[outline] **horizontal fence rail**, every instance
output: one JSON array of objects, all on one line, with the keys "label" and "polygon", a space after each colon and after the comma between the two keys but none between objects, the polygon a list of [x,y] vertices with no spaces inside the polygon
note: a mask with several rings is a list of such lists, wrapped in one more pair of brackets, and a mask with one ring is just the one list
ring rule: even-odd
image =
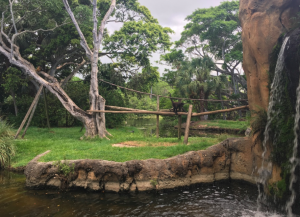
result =
[{"label": "horizontal fence rail", "polygon": [[[156,111],[138,110],[117,111],[108,110],[102,111],[104,110],[87,110],[87,112],[98,113],[105,113],[124,114],[146,114],[163,115],[170,116],[177,115],[173,112],[168,112]],[[208,115],[221,113],[235,111],[239,110],[248,109],[249,108],[248,104],[247,106],[243,106],[234,108],[221,110],[211,111],[199,113],[192,113],[192,117]],[[178,115],[188,115],[188,113],[184,112],[177,112]],[[124,110],[127,109],[129,108],[125,108]],[[121,108],[123,107],[119,107],[117,108]]]}]

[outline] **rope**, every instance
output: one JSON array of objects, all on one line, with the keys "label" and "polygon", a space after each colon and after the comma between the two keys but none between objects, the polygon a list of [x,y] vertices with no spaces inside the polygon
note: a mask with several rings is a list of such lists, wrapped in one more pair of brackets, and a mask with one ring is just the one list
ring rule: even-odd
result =
[{"label": "rope", "polygon": [[[180,100],[186,100],[197,101],[201,101],[218,102],[224,102],[241,101],[249,101],[245,99],[231,100],[221,100],[205,99],[199,99],[183,98],[171,97],[167,96],[157,95],[149,93],[139,91],[124,87],[111,83],[102,79],[97,79],[103,82],[111,85],[114,86],[127,90],[138,93],[142,94],[149,95],[157,96],[165,98],[170,98]],[[79,81],[71,81],[67,83],[79,82],[83,82],[83,80]]]}]

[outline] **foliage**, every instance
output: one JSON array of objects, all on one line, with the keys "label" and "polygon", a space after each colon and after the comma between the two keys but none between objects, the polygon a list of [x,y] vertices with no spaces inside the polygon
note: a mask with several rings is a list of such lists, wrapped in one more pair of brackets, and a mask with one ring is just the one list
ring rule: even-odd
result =
[{"label": "foliage", "polygon": [[[112,58],[120,57],[125,64],[133,66],[137,64],[143,66],[149,66],[149,58],[152,52],[155,52],[159,50],[167,50],[171,47],[170,36],[167,34],[174,32],[169,28],[164,28],[155,23],[139,21],[138,22],[130,21],[124,23],[123,27],[119,30],[114,32],[114,34],[110,36],[105,38],[104,43],[104,48],[107,52],[112,53]],[[124,51],[122,52],[115,52],[117,51]]]},{"label": "foliage", "polygon": [[[212,68],[213,64],[209,57],[206,56],[202,58],[194,58],[190,61],[184,61],[180,64],[182,65],[178,72],[178,76],[176,81],[176,85],[182,96],[188,96],[188,98],[199,99],[208,99],[208,98],[216,88],[216,84],[220,83],[220,77],[212,76],[210,72]],[[203,101],[194,101],[193,103],[195,104],[197,112],[204,112],[205,106]]]},{"label": "foliage", "polygon": [[[208,8],[195,10],[193,13],[186,18],[188,22],[181,34],[180,40],[176,42],[176,48],[184,48],[187,53],[193,57],[199,57],[210,56],[214,61],[214,69],[221,74],[234,76],[234,78],[231,85],[234,92],[239,92],[241,88],[245,90],[247,89],[247,84],[245,78],[241,73],[237,67],[242,61],[243,56],[242,52],[241,29],[238,16],[239,6],[239,1],[224,1],[219,6]],[[222,59],[222,63],[217,61]]]},{"label": "foliage", "polygon": [[74,173],[75,165],[74,163],[70,165],[67,161],[66,158],[67,157],[64,157],[64,161],[61,161],[59,160],[52,165],[59,167],[58,168],[59,173],[63,174],[66,177],[70,176],[69,175]]},{"label": "foliage", "polygon": [[162,80],[166,82],[173,88],[173,85],[174,87],[176,83],[176,79],[178,75],[178,70],[180,69],[182,61],[186,60],[185,59],[185,56],[182,50],[180,50],[172,49],[170,53],[167,53],[160,56],[160,61],[163,61],[172,66],[172,69],[165,69],[165,73],[163,75]]},{"label": "foliage", "polygon": [[[104,88],[100,87],[99,86],[99,90],[104,98],[106,99],[106,105],[117,106],[122,107],[126,107],[127,100],[126,99],[124,95],[124,93],[122,93],[120,89],[112,90],[108,90]],[[109,128],[113,128],[118,126],[122,124],[126,119],[127,115],[125,114],[107,114],[105,115],[106,121],[106,126]]]},{"label": "foliage", "polygon": [[234,61],[242,61],[242,53],[241,30],[238,17],[239,1],[225,1],[218,6],[205,9],[198,9],[186,18],[189,23],[185,26],[185,30],[182,32],[182,36],[180,40],[176,42],[177,46],[183,45],[185,42],[188,46],[186,50],[190,53],[199,56],[197,53],[201,48],[213,54],[216,59],[221,59],[225,60],[224,66],[228,63]]},{"label": "foliage", "polygon": [[128,105],[130,108],[143,110],[156,111],[157,107],[156,102],[156,97],[155,100],[153,100],[148,96],[146,96],[139,98],[135,96],[129,96],[128,101]]},{"label": "foliage", "polygon": [[[153,86],[153,94],[164,96],[169,96],[168,93],[174,94],[173,93],[173,91],[169,84],[166,82],[161,80]],[[168,109],[172,108],[172,104],[170,98],[160,97],[159,102],[159,108],[162,109]],[[155,95],[154,97],[154,101],[156,99]]]},{"label": "foliage", "polygon": [[[13,10],[16,20],[17,29],[21,31],[25,30],[26,32],[19,35],[15,40],[16,45],[20,47],[20,52],[22,57],[30,62],[36,68],[38,68],[56,77],[58,81],[62,81],[73,73],[76,67],[86,56],[85,52],[80,45],[80,38],[76,29],[69,17],[61,0],[47,0],[43,1],[33,0],[21,0],[14,2]],[[108,75],[110,79],[118,77],[122,85],[126,79],[132,80],[134,84],[138,84],[148,89],[158,80],[159,74],[156,68],[150,66],[149,59],[152,53],[161,50],[168,50],[171,45],[169,33],[173,33],[171,29],[160,26],[147,8],[139,4],[137,0],[118,0],[115,9],[107,23],[114,22],[123,23],[123,27],[118,31],[113,32],[112,34],[105,30],[101,48],[104,48],[99,53],[99,57],[107,55],[116,64],[99,64],[100,72],[100,76],[104,77]],[[93,18],[92,20],[93,8],[91,2],[86,0],[68,0],[72,10],[89,47],[93,49]],[[46,96],[53,112],[54,116],[50,115],[53,120],[55,126],[70,126],[78,124],[76,120],[68,114],[53,96]],[[71,97],[77,105],[83,105],[82,109],[86,110],[89,103],[87,101],[89,92],[85,86],[75,85],[67,85],[67,94],[74,95],[74,89],[80,86],[76,97]],[[104,98],[109,97],[107,104],[120,106],[124,105],[124,97],[123,93],[115,89],[111,92],[105,89],[99,92]],[[97,0],[97,6],[99,10],[97,14],[98,24],[100,24],[108,8],[110,7],[111,1],[107,0]],[[10,38],[14,33],[14,30],[8,10],[4,15],[4,30]],[[107,115],[108,128],[115,126],[124,120],[125,115]],[[18,102],[23,107],[20,113],[25,113],[34,93],[28,94],[29,96],[22,97],[22,102]],[[78,72],[85,75],[89,74],[91,68],[85,66]],[[61,26],[53,31],[40,31],[36,29],[49,29],[61,24]],[[40,120],[34,120],[39,126],[43,125],[44,116],[40,115]],[[1,11],[8,4],[1,0]],[[39,114],[44,114],[40,102],[37,109],[40,110]],[[11,117],[11,120],[19,121],[18,118]],[[1,60],[1,70],[4,64]],[[2,97],[1,102],[8,97]],[[142,73],[136,73],[141,69]]]},{"label": "foliage", "polygon": [[279,181],[275,183],[271,184],[268,186],[270,194],[276,196],[276,199],[282,200],[285,196],[286,198],[286,193],[288,190],[288,184],[286,183],[290,183],[289,178],[285,172],[283,174],[282,180]]},{"label": "foliage", "polygon": [[[50,122],[50,127],[68,127],[82,125],[82,123],[69,114],[56,97],[49,93],[46,93],[48,104],[48,111]],[[79,79],[75,77],[72,80],[73,82],[68,83],[65,89],[66,92],[74,102],[74,103],[80,107],[84,110],[89,110],[89,85],[84,82],[74,82]],[[19,98],[17,104],[21,113],[17,117],[9,113],[12,105],[7,105],[3,106],[4,112],[8,114],[8,118],[10,122],[18,126],[20,125],[25,115],[33,100],[33,96],[29,96],[28,92],[24,92],[23,97]],[[119,106],[124,107],[126,104],[126,100],[124,95],[119,89],[110,90],[103,87],[99,85],[99,90],[104,98],[106,99],[106,105]],[[31,123],[31,126],[46,127],[47,123],[44,104],[44,96],[42,96],[39,101],[37,108]],[[121,124],[126,118],[126,114],[106,114],[106,124],[108,128],[112,128],[117,126]]]},{"label": "foliage", "polygon": [[257,134],[258,136],[257,138],[261,141],[265,140],[264,139],[264,133],[267,123],[268,120],[267,113],[264,108],[258,107],[257,110],[252,110],[251,113],[251,126],[252,132],[251,130],[251,135],[253,135]]},{"label": "foliage", "polygon": [[158,180],[156,179],[152,179],[151,181],[150,179],[150,184],[154,187],[156,187],[158,184]]},{"label": "foliage", "polygon": [[7,93],[10,93],[10,91],[15,90],[20,86],[27,86],[27,82],[23,79],[21,77],[22,74],[21,71],[14,67],[10,67],[5,71],[4,78],[4,82],[2,85]]},{"label": "foliage", "polygon": [[149,93],[152,86],[159,81],[159,76],[158,67],[153,67],[149,66],[149,67],[144,68],[141,73],[138,73],[131,77],[130,78],[128,83],[127,84],[128,87],[132,89],[144,92],[148,92]]},{"label": "foliage", "polygon": [[168,96],[168,93],[172,91],[172,89],[168,83],[164,81],[160,80],[158,82],[153,85],[153,94],[158,95],[164,96]]},{"label": "foliage", "polygon": [[13,143],[13,136],[14,134],[12,130],[12,126],[7,123],[6,121],[1,119],[1,116],[0,119],[0,168],[6,166],[9,162],[10,164],[11,159],[15,154],[15,147]]}]

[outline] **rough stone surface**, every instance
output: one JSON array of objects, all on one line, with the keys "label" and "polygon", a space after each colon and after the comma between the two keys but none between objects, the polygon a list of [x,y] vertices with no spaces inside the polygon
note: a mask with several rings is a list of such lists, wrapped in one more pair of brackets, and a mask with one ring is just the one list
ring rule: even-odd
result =
[{"label": "rough stone surface", "polygon": [[[156,159],[142,160],[135,160],[121,163],[101,160],[83,160],[67,161],[70,165],[75,164],[75,171],[73,175],[69,177],[68,188],[81,188],[96,191],[129,192],[169,189],[201,183],[209,183],[222,180],[236,179],[254,183],[256,182],[258,164],[261,165],[260,151],[254,152],[253,142],[248,138],[232,138],[211,147],[206,150],[198,151],[193,151],[167,159],[162,160]],[[38,158],[34,158],[27,166],[25,170],[26,180],[26,186],[33,188],[59,188],[62,183],[57,178],[58,168],[51,162],[38,162]]]},{"label": "rough stone surface", "polygon": [[289,40],[286,47],[285,48],[284,57],[285,67],[285,71],[287,75],[288,79],[289,82],[287,87],[289,94],[288,94],[291,100],[292,106],[294,109],[296,105],[297,92],[296,90],[299,84],[299,74],[300,74],[299,70],[299,66],[300,52],[299,54],[300,46],[299,48],[300,40],[300,28],[297,28],[288,34]]},{"label": "rough stone surface", "polygon": [[269,58],[279,38],[282,33],[287,33],[293,26],[294,19],[299,11],[300,0],[240,0],[240,8],[239,13],[242,29],[243,51],[243,66],[247,79],[248,97],[250,110],[255,110],[258,106],[267,109],[269,96],[268,83]]}]

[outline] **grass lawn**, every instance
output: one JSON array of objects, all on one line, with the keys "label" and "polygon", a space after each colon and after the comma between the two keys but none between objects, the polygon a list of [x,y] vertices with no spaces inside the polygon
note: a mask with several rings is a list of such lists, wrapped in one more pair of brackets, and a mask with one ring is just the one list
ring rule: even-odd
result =
[{"label": "grass lawn", "polygon": [[198,122],[202,125],[207,125],[208,127],[212,126],[216,126],[221,128],[238,129],[246,129],[248,126],[249,125],[247,121],[240,121],[222,120],[211,120],[207,121],[204,121]]},{"label": "grass lawn", "polygon": [[[37,155],[51,149],[51,152],[39,160],[45,162],[63,160],[65,157],[67,160],[82,159],[99,159],[119,162],[123,162],[131,160],[141,160],[153,158],[159,159],[163,159],[194,150],[203,150],[210,146],[218,143],[231,136],[227,136],[223,135],[212,138],[195,137],[189,138],[190,145],[185,145],[181,142],[178,142],[177,138],[165,138],[145,137],[143,132],[133,127],[123,127],[107,130],[114,136],[109,139],[111,140],[101,139],[88,139],[80,140],[84,133],[80,132],[80,127],[68,128],[52,128],[51,130],[40,128],[30,127],[24,139],[15,140],[17,151],[16,156],[13,157],[11,164],[13,167],[24,166]],[[145,146],[132,148],[112,147],[112,144],[120,143],[126,141],[142,141],[148,145]],[[177,145],[171,146],[157,146],[156,143],[165,143],[177,143]]]}]

